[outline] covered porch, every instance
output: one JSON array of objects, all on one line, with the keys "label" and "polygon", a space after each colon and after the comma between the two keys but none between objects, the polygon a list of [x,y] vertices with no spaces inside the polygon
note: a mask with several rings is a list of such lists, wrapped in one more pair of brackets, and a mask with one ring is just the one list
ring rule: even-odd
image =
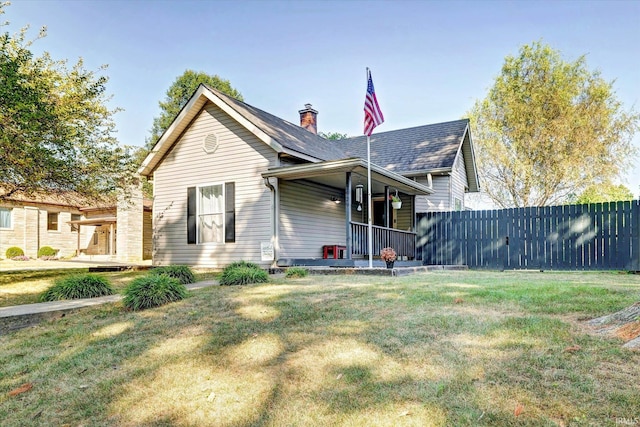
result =
[{"label": "covered porch", "polygon": [[[273,238],[276,266],[302,265],[351,266],[362,266],[369,257],[368,224],[369,213],[367,179],[367,162],[359,158],[348,159],[273,168],[263,174],[267,186],[273,190]],[[399,263],[417,263],[415,197],[433,193],[433,189],[373,164],[371,168],[371,184],[372,252],[374,259],[378,259],[381,248],[392,247],[396,251]],[[292,207],[292,198],[307,206],[304,213],[300,207]],[[392,195],[401,198],[401,206],[392,202]],[[290,219],[295,216],[306,218],[297,222]],[[295,185],[297,189],[294,196],[290,188]],[[292,234],[304,242],[293,241]],[[298,190],[304,186],[305,194]],[[296,208],[301,212],[291,212]],[[332,248],[327,253],[326,247]]]}]

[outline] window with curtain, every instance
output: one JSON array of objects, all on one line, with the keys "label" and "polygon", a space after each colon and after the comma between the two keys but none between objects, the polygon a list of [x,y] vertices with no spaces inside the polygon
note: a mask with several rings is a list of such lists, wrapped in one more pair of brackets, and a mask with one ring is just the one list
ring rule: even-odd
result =
[{"label": "window with curtain", "polygon": [[207,186],[198,188],[198,243],[212,243],[210,242],[220,243],[224,242],[224,219],[225,207],[223,189],[223,184],[218,185]]},{"label": "window with curtain", "polygon": [[5,228],[9,229],[12,228],[12,209],[8,208],[0,208],[0,228]]}]

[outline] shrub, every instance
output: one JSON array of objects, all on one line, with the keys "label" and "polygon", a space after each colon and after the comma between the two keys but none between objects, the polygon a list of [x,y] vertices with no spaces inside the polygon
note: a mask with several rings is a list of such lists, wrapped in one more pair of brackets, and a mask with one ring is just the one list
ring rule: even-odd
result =
[{"label": "shrub", "polygon": [[188,266],[184,265],[171,265],[167,266],[158,267],[151,269],[150,272],[153,275],[159,275],[163,274],[176,279],[183,284],[195,283],[195,276],[192,270]]},{"label": "shrub", "polygon": [[21,248],[17,247],[13,246],[15,247],[10,247],[7,249],[5,254],[7,258],[11,258],[10,259],[15,257],[24,256],[24,252]]},{"label": "shrub", "polygon": [[51,258],[56,256],[58,251],[49,246],[42,246],[38,251],[38,258],[48,257],[47,258],[47,259],[51,259]]},{"label": "shrub", "polygon": [[90,298],[114,294],[114,291],[108,279],[102,276],[94,274],[78,274],[64,277],[55,281],[53,286],[43,293],[40,297],[41,301],[53,301],[67,299],[73,299]]},{"label": "shrub", "polygon": [[288,278],[302,278],[307,276],[309,272],[305,269],[301,267],[292,267],[286,270],[285,277]]},{"label": "shrub", "polygon": [[241,285],[253,283],[263,283],[268,281],[268,274],[256,264],[244,261],[239,261],[231,264],[223,270],[220,280],[220,285]]},{"label": "shrub", "polygon": [[126,307],[132,310],[140,310],[160,306],[167,303],[180,300],[186,297],[187,293],[186,287],[177,279],[164,274],[151,274],[133,280],[124,292],[123,302]]}]

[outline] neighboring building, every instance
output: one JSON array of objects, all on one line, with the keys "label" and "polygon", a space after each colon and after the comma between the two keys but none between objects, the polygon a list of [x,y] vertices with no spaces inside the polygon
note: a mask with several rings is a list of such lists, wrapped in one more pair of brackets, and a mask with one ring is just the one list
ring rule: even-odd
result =
[{"label": "neighboring building", "polygon": [[60,257],[74,256],[85,256],[124,262],[134,262],[151,258],[151,201],[132,196],[128,202],[116,204],[116,201],[100,206],[86,207],[87,203],[81,195],[69,193],[57,194],[50,192],[39,192],[28,196],[19,192],[0,200],[0,257],[4,258],[7,248],[14,246],[20,247],[28,257],[36,258],[40,247],[49,246],[57,250]]},{"label": "neighboring building", "polygon": [[[154,221],[153,262],[158,265],[181,264],[218,268],[237,260],[249,260],[263,266],[305,264],[354,265],[357,260],[368,256],[367,226],[367,169],[365,136],[330,142],[317,135],[317,112],[308,104],[300,111],[301,127],[286,121],[206,86],[201,85],[143,162],[139,173],[154,180]],[[451,122],[375,134],[371,136],[372,184],[373,254],[377,255],[382,247],[393,246],[403,260],[416,260],[416,213],[432,210],[465,209],[465,193],[479,191],[468,119]],[[402,200],[402,207],[393,209],[389,196],[397,194]],[[328,260],[335,252],[344,253],[344,259]]]}]

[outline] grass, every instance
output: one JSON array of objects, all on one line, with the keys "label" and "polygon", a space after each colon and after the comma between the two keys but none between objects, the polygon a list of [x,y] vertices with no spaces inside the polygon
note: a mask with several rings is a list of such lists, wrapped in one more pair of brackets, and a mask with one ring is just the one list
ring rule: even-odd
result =
[{"label": "grass", "polygon": [[[3,426],[38,425],[153,426],[611,426],[640,417],[640,396],[636,390],[640,379],[640,353],[621,349],[619,341],[589,334],[578,320],[599,316],[628,306],[640,298],[640,276],[605,273],[501,273],[475,272],[440,272],[392,279],[366,276],[313,276],[297,279],[274,279],[268,284],[234,287],[211,287],[192,292],[187,299],[151,310],[127,312],[120,303],[89,309],[0,338],[0,416]],[[34,385],[30,390],[12,397],[8,393],[26,383]],[[522,404],[522,413],[516,417],[513,410]],[[578,351],[567,351],[569,346],[580,346]]]}]

